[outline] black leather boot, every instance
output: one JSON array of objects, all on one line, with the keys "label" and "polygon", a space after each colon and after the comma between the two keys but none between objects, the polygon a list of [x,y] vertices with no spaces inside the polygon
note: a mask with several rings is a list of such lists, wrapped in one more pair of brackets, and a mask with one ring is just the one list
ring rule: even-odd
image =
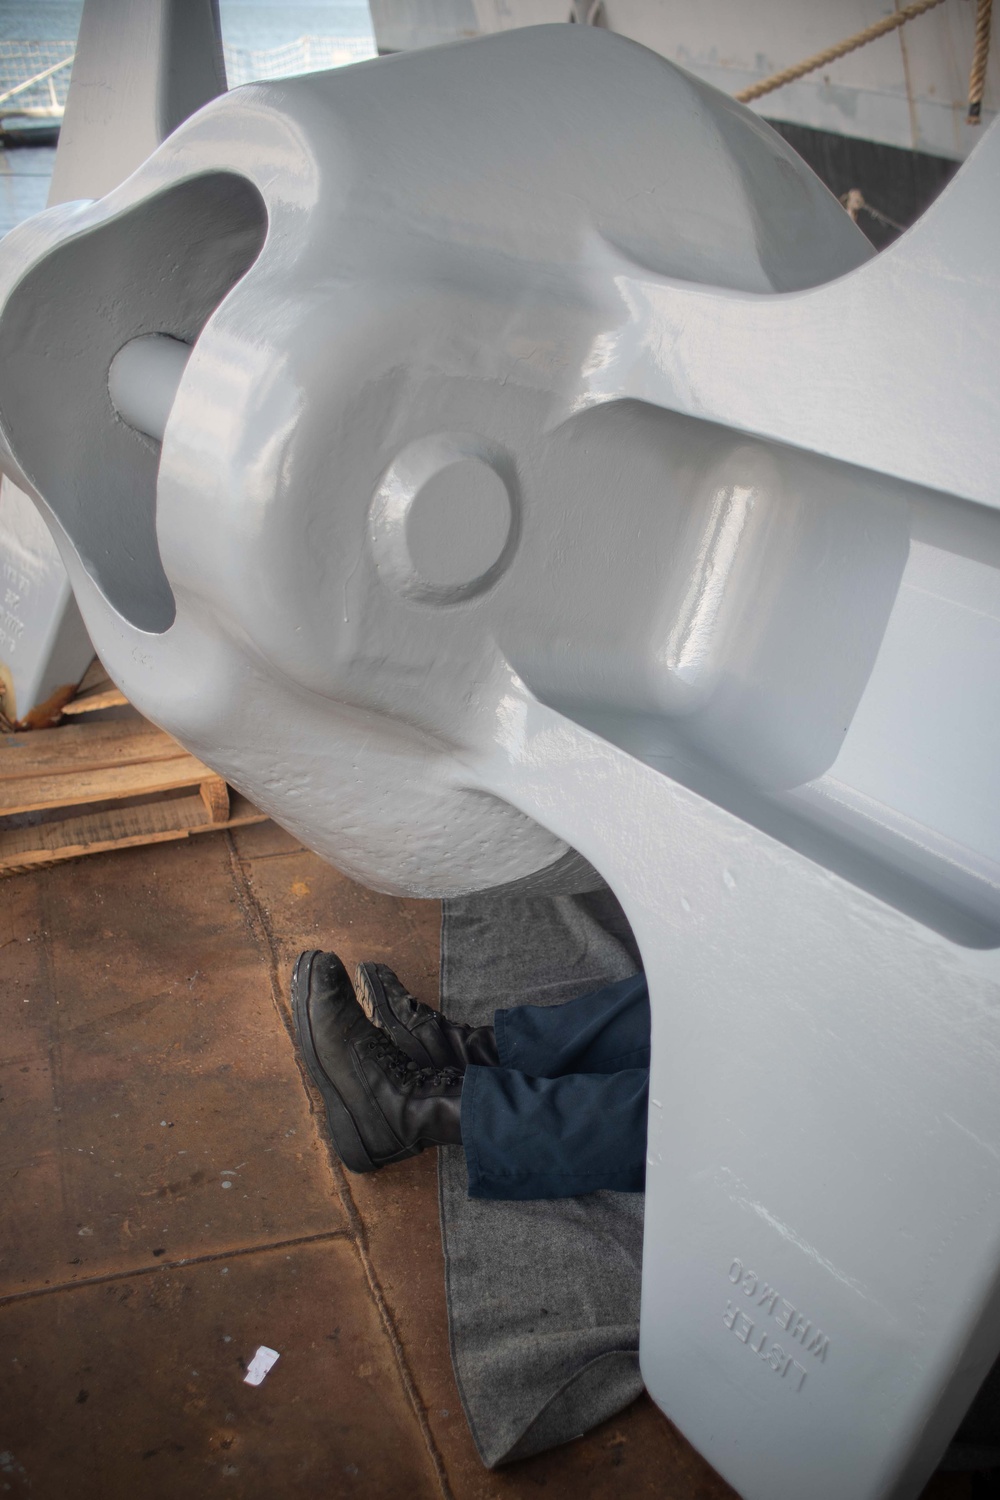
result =
[{"label": "black leather boot", "polygon": [[387,1034],[370,1023],[357,1001],[344,965],[334,954],[309,951],[300,954],[292,976],[293,1014],[298,1041],[309,1071],[324,1099],[334,1144],[345,1165],[354,1172],[368,1172],[421,1152],[427,1146],[461,1143],[461,1071],[452,1067],[419,1066],[397,1047]]},{"label": "black leather boot", "polygon": [[391,969],[381,964],[366,961],[357,967],[355,981],[358,1001],[373,1024],[381,1028],[412,1061],[420,1066],[465,1068],[469,1063],[496,1067],[498,1060],[495,1032],[491,1026],[472,1027],[451,1021],[438,1011],[420,1002],[410,995]]}]

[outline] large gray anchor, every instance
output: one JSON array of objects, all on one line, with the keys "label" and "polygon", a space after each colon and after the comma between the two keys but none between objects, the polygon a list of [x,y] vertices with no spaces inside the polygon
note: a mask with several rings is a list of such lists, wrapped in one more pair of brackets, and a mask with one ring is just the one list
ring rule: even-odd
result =
[{"label": "large gray anchor", "polygon": [[500,886],[580,852],[607,878],[631,918],[649,976],[654,1022],[642,1332],[643,1374],[656,1401],[746,1497],[915,1495],[1000,1347],[1000,959],[1000,297],[1000,135],[993,131],[923,222],[877,259],[825,189],[758,118],[637,46],[587,28],[551,27],[236,91],[194,114],[128,181],[97,202],[53,207],[0,242],[1,462],[49,520],[99,654],[132,700],[326,858],[380,889],[429,896]]}]

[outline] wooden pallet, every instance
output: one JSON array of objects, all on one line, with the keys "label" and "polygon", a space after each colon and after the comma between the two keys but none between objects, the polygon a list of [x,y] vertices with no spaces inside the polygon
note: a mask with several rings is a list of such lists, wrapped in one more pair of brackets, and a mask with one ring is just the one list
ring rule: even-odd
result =
[{"label": "wooden pallet", "polygon": [[71,701],[64,704],[61,711],[64,716],[74,717],[92,713],[97,710],[126,706],[128,701],[111,680],[99,659],[95,658],[80,682]]},{"label": "wooden pallet", "polygon": [[[86,854],[175,839],[265,821],[262,813],[163,731],[157,729],[128,706],[115,719],[74,721],[55,728],[0,736],[0,876]],[[96,683],[92,698],[117,694],[117,689]]]}]

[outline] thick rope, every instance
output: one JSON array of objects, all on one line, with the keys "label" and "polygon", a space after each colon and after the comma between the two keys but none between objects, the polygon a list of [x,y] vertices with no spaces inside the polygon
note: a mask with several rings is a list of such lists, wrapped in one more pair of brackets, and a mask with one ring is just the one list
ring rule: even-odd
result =
[{"label": "thick rope", "polygon": [[[908,21],[934,8],[944,0],[918,0],[839,43],[767,78],[735,95],[737,101],[747,103],[787,84],[838,59],[880,37],[899,28]],[[986,12],[986,47],[989,39],[989,13],[991,0],[979,0],[981,19],[984,8]],[[978,54],[979,21],[977,21],[977,60]],[[983,55],[983,72],[985,72],[985,49]]]},{"label": "thick rope", "polygon": [[853,188],[841,196],[839,200],[844,207],[852,221],[857,222],[859,212],[863,211],[873,217],[876,221],[901,233],[905,231],[905,226],[892,219],[868,203],[859,189]]},{"label": "thick rope", "polygon": [[978,0],[973,61],[971,69],[969,87],[969,103],[967,123],[971,125],[981,124],[981,111],[990,38],[992,0]]}]

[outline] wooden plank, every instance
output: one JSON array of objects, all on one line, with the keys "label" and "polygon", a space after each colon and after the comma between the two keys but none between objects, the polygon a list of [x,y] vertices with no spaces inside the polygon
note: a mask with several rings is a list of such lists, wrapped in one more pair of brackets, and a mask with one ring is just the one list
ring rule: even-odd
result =
[{"label": "wooden plank", "polygon": [[77,688],[75,696],[63,706],[62,713],[72,716],[84,715],[99,709],[126,705],[127,700],[114,684],[99,659],[95,657]]},{"label": "wooden plank", "polygon": [[159,759],[134,765],[111,766],[100,770],[17,778],[0,782],[0,814],[10,815],[42,809],[148,795],[199,784],[215,775],[201,761],[179,750],[173,759]]},{"label": "wooden plank", "polygon": [[0,735],[0,755],[7,750],[19,750],[25,747],[79,743],[86,743],[100,739],[123,739],[141,729],[155,728],[129,705],[128,710],[111,720],[90,721],[86,719],[76,723],[66,723],[52,728],[23,733],[9,733]]},{"label": "wooden plank", "polygon": [[[127,713],[112,720],[63,724],[56,728],[0,735],[0,875],[41,867],[89,853],[181,839],[200,833],[265,821],[265,815],[239,794],[231,793],[226,781],[129,707]],[[28,827],[5,827],[17,814],[65,807],[82,808],[91,803],[105,805]],[[99,694],[102,680],[95,667],[89,676]],[[165,793],[197,787],[190,795],[165,797]]]},{"label": "wooden plank", "polygon": [[199,790],[201,800],[208,813],[210,822],[217,824],[225,823],[230,815],[230,799],[228,785],[222,777],[213,776],[201,783]]},{"label": "wooden plank", "polygon": [[84,853],[94,844],[109,845],[145,836],[152,838],[170,833],[182,832],[209,822],[208,813],[197,793],[186,797],[108,808],[26,828],[0,829],[0,862],[30,855],[34,851],[46,855],[72,848],[75,852]]},{"label": "wooden plank", "polygon": [[266,821],[265,815],[240,794],[233,794],[231,815],[225,823],[213,823],[200,795],[103,810],[29,828],[0,830],[0,875],[94,853],[146,844],[183,839],[195,834],[245,826]]},{"label": "wooden plank", "polygon": [[99,658],[95,655],[77,687],[77,695],[84,695],[96,691],[103,690],[112,685],[110,677]]},{"label": "wooden plank", "polygon": [[0,751],[0,783],[48,774],[76,774],[121,765],[176,758],[183,751],[169,735],[139,719],[137,724],[129,722],[119,728],[125,732],[94,735],[88,731],[119,727],[114,725],[88,724],[65,726],[55,730],[7,736]]},{"label": "wooden plank", "polygon": [[73,699],[62,706],[62,713],[67,716],[78,716],[90,713],[100,709],[125,706],[129,702],[117,688],[113,687],[104,691]]}]

